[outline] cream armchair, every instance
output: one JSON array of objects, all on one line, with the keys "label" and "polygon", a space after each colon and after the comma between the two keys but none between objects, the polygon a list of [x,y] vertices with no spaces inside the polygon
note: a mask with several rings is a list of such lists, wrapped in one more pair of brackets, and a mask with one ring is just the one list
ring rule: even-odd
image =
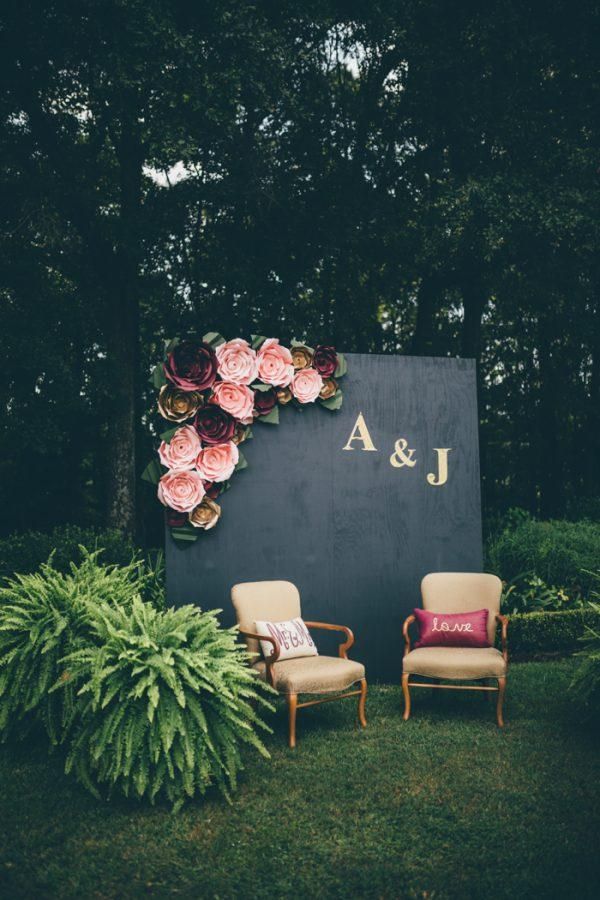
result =
[{"label": "cream armchair", "polygon": [[[309,629],[322,629],[342,632],[345,639],[339,646],[338,657],[316,656],[278,661],[280,649],[276,638],[257,635],[254,630],[254,621],[284,621],[301,616],[300,596],[298,590],[292,583],[284,581],[264,581],[237,584],[232,588],[231,595],[240,633],[244,637],[248,651],[259,657],[253,666],[259,676],[286,697],[289,713],[289,747],[296,747],[296,710],[333,700],[358,696],[358,717],[361,727],[366,727],[365,708],[367,689],[364,665],[348,659],[347,652],[354,642],[353,633],[345,626],[309,621],[304,622]],[[259,640],[267,641],[274,646],[272,652],[265,661],[262,657]],[[299,694],[316,695],[334,695],[298,702]],[[347,690],[357,684],[359,689]]]},{"label": "cream armchair", "polygon": [[[406,620],[403,627],[405,646],[403,665],[402,686],[404,698],[404,720],[409,719],[411,708],[410,688],[440,688],[497,692],[496,719],[499,727],[504,727],[503,709],[508,663],[507,634],[508,619],[499,613],[502,586],[500,579],[493,575],[473,573],[433,573],[425,576],[421,585],[422,603],[425,610],[441,613],[459,613],[488,608],[488,638],[491,646],[486,648],[432,647],[411,648],[409,629],[415,618],[412,614]],[[466,685],[438,683],[442,681],[469,681],[473,680],[484,681],[493,680],[497,684]],[[501,625],[502,653],[494,647],[497,625]],[[411,681],[411,675],[435,679],[433,684]]]}]

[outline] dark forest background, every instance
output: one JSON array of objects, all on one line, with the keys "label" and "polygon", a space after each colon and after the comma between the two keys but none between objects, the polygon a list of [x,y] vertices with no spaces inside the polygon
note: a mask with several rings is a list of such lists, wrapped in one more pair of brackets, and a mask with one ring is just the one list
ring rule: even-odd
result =
[{"label": "dark forest background", "polygon": [[23,3],[7,4],[0,15],[1,227],[0,532],[70,523],[123,526],[148,542],[160,535],[161,509],[139,477],[153,445],[147,422],[155,393],[146,379],[166,336],[217,329],[229,337],[259,333],[333,343],[342,351],[473,356],[478,362],[484,504],[488,518],[516,505],[542,516],[596,515],[600,504],[600,260],[598,118],[599,6],[593,2],[392,0],[360,3],[131,0]]}]

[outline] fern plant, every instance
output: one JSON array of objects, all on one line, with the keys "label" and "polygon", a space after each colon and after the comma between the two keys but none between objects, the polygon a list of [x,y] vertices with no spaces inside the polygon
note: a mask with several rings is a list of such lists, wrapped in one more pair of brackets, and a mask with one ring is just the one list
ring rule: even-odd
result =
[{"label": "fern plant", "polygon": [[[93,643],[70,654],[64,662],[79,689],[81,708],[78,728],[73,737],[65,767],[97,796],[97,785],[135,797],[153,799],[164,795],[177,809],[185,798],[203,794],[211,783],[217,784],[227,797],[235,787],[237,773],[242,767],[241,744],[252,744],[262,755],[269,756],[254,728],[268,729],[254,708],[255,701],[272,708],[262,693],[266,690],[246,664],[249,655],[236,642],[236,629],[220,629],[215,613],[189,606],[161,611],[136,598],[130,608],[94,605],[89,612],[94,634]],[[65,689],[59,681],[55,690]]]},{"label": "fern plant", "polygon": [[[88,612],[90,605],[119,605],[130,608],[134,598],[154,576],[141,570],[137,559],[123,567],[102,565],[98,559],[102,551],[89,552],[81,546],[82,562],[78,565],[72,563],[66,575],[52,566],[52,558],[35,573],[15,576],[0,588],[0,734],[3,738],[11,731],[24,732],[37,718],[42,722],[53,745],[60,742],[67,732],[75,714],[75,700],[69,674],[60,661],[84,642],[93,638]],[[58,679],[63,679],[64,689],[60,694],[49,692]]]}]

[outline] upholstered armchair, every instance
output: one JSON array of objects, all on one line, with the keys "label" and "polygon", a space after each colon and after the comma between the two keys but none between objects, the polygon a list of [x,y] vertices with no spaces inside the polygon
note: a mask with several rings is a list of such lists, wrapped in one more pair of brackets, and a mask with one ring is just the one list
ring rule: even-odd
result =
[{"label": "upholstered armchair", "polygon": [[[259,677],[266,681],[282,695],[286,697],[289,714],[289,747],[296,747],[296,720],[297,710],[333,700],[358,696],[358,717],[361,727],[366,727],[365,708],[367,689],[364,666],[348,658],[347,652],[354,642],[353,633],[345,626],[305,620],[305,625],[310,629],[321,629],[341,632],[343,639],[339,646],[337,657],[319,655],[278,661],[280,650],[277,638],[256,634],[254,626],[255,621],[287,621],[301,616],[300,594],[292,583],[284,581],[263,581],[237,584],[232,588],[231,596],[240,632],[246,643],[248,651],[256,655],[256,661],[252,664]],[[272,645],[272,651],[266,659],[262,658],[259,641],[266,641]],[[312,698],[298,703],[298,695],[307,695]]]},{"label": "upholstered armchair", "polygon": [[[415,615],[408,616],[403,627],[405,643],[402,682],[404,701],[404,720],[409,719],[411,708],[410,688],[439,688],[497,692],[496,716],[498,727],[504,727],[503,709],[508,663],[507,634],[508,619],[499,613],[502,587],[499,577],[489,574],[467,573],[432,573],[424,577],[421,587],[423,609],[442,614],[471,612],[488,608],[487,628],[490,647],[427,646],[411,649],[409,630],[411,623],[415,621]],[[494,647],[497,625],[501,626],[501,652]],[[434,684],[411,680],[415,676],[433,679]],[[476,685],[454,684],[459,681],[478,681],[484,683]],[[496,682],[489,686],[488,681]]]}]

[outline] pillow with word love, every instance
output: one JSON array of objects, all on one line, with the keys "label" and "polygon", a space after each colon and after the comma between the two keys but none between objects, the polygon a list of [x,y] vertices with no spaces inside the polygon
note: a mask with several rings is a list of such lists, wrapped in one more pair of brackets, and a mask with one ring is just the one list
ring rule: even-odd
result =
[{"label": "pillow with word love", "polygon": [[[302,618],[298,617],[291,620],[279,622],[255,621],[255,630],[257,634],[272,637],[277,641],[280,649],[278,661],[318,655],[318,651]],[[273,644],[268,641],[260,641],[263,657],[268,658],[273,652]]]},{"label": "pillow with word love", "polygon": [[441,613],[415,608],[414,612],[419,630],[419,639],[415,643],[415,648],[432,646],[471,647],[481,648],[490,646],[487,634],[488,608],[466,613]]}]

